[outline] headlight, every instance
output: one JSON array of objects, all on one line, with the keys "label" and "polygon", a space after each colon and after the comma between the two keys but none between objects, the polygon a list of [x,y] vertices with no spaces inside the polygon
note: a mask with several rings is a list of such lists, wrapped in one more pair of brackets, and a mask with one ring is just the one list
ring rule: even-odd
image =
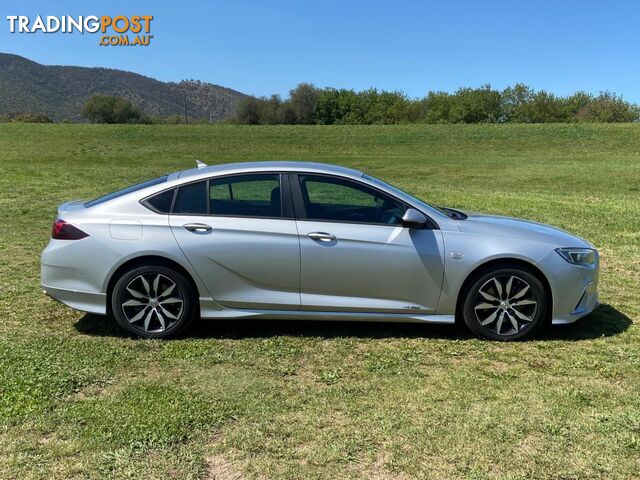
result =
[{"label": "headlight", "polygon": [[578,248],[569,247],[565,248],[557,248],[556,252],[568,262],[577,265],[589,267],[595,265],[597,257],[596,250],[588,248]]}]

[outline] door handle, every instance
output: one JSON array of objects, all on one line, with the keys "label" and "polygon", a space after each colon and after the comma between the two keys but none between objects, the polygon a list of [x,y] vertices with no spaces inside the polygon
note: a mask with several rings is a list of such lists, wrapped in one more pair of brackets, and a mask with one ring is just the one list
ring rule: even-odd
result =
[{"label": "door handle", "polygon": [[313,240],[315,240],[323,242],[329,242],[334,241],[336,240],[336,236],[332,234],[324,232],[312,232],[307,234],[307,236]]},{"label": "door handle", "polygon": [[213,229],[210,225],[199,223],[190,223],[183,225],[184,226],[182,227],[191,232],[201,232],[199,233],[211,231]]}]

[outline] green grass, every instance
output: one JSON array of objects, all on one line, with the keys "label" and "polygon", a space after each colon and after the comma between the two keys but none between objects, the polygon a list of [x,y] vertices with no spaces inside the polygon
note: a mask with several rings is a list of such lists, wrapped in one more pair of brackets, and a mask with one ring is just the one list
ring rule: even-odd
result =
[{"label": "green grass", "polygon": [[[18,125],[0,125],[0,478],[435,478],[637,478],[640,468],[640,196],[640,125],[492,125],[311,127]],[[169,342],[132,340],[123,336],[110,320],[75,312],[42,296],[39,285],[39,253],[46,244],[57,205],[65,200],[91,197],[169,171],[193,166],[196,158],[209,163],[262,159],[298,159],[337,163],[362,169],[436,204],[522,217],[554,224],[591,240],[602,251],[601,308],[571,328],[555,328],[532,342],[505,344],[480,341],[455,328],[424,325],[308,323],[273,321],[200,322],[188,338]]]}]

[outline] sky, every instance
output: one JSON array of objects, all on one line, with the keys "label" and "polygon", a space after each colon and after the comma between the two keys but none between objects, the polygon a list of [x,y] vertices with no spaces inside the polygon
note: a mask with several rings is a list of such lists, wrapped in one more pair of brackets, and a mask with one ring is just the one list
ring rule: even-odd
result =
[{"label": "sky", "polygon": [[[478,87],[487,83],[498,89],[520,82],[564,96],[580,90],[596,93],[606,90],[623,95],[625,99],[640,103],[640,1],[593,0],[429,1],[326,0],[270,1],[229,0],[191,1],[127,0],[96,1],[2,0],[0,20],[0,52],[17,54],[47,65],[99,66],[132,71],[166,81],[196,79],[221,85],[254,95],[283,94],[303,81],[321,87],[396,90],[415,98],[423,96],[430,90],[453,91],[462,86]],[[8,15],[26,15],[33,18],[37,15],[153,15],[151,44],[146,47],[100,47],[98,34],[9,33]]]}]

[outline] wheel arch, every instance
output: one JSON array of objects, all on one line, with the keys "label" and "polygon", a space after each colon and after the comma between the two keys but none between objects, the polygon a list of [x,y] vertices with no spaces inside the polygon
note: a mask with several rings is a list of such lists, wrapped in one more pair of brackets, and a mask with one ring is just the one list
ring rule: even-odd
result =
[{"label": "wheel arch", "polygon": [[[169,258],[158,255],[143,255],[129,259],[116,268],[111,275],[108,282],[106,291],[107,299],[107,314],[111,316],[111,298],[115,284],[124,273],[137,267],[148,265],[158,265],[173,269],[180,273],[189,283],[195,293],[199,298],[199,290],[198,286],[190,272],[178,262]],[[199,310],[199,303],[197,300],[195,304]]]},{"label": "wheel arch", "polygon": [[477,277],[487,270],[494,268],[505,266],[518,266],[528,271],[541,281],[549,300],[546,314],[546,323],[550,323],[553,309],[553,296],[550,284],[545,274],[536,266],[532,263],[522,259],[510,257],[503,257],[490,260],[475,267],[467,276],[459,289],[456,301],[456,323],[462,319],[462,308],[467,291],[471,286]]}]

